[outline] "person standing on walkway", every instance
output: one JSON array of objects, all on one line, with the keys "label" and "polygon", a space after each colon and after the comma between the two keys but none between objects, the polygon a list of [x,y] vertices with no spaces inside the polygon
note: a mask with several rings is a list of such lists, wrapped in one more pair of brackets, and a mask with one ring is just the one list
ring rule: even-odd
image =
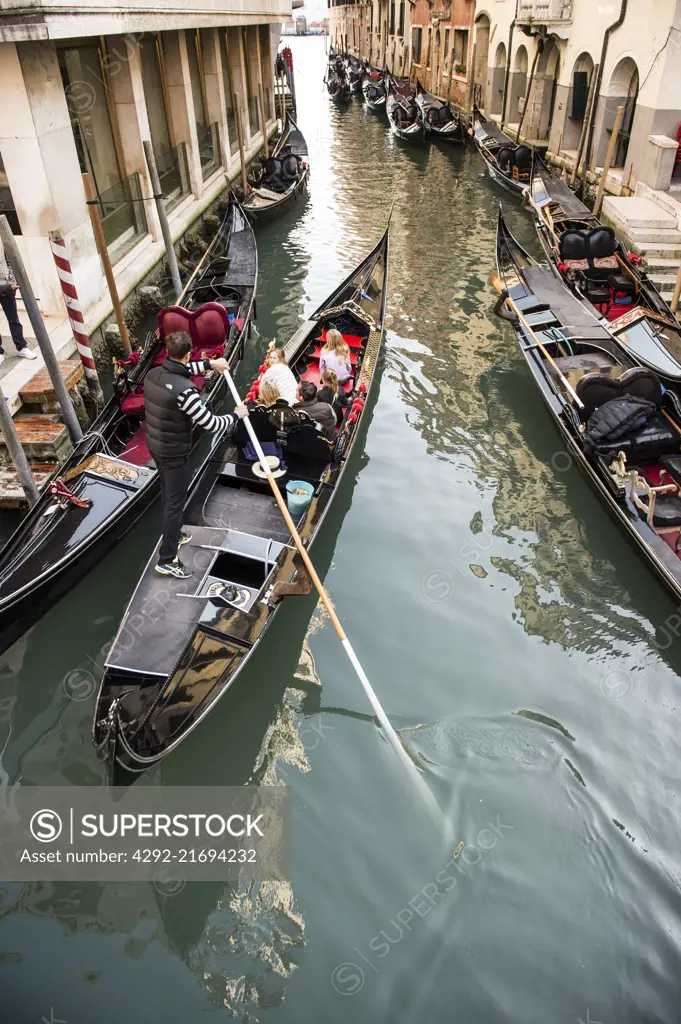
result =
[{"label": "person standing on walkway", "polygon": [[[12,268],[6,256],[1,238],[0,241],[0,305],[7,319],[13,341],[19,357],[30,359],[37,359],[36,353],[29,349],[18,314],[16,298],[17,285]],[[5,355],[2,346],[2,339],[0,334],[0,365],[4,360]]]},{"label": "person standing on walkway", "polygon": [[167,356],[162,365],[153,368],[147,373],[144,384],[144,403],[147,446],[156,466],[160,480],[163,504],[162,540],[156,570],[159,574],[184,579],[191,577],[193,572],[183,565],[178,554],[179,548],[191,540],[191,535],[182,531],[182,518],[191,476],[188,459],[192,448],[192,432],[195,424],[210,432],[233,431],[237,421],[249,413],[244,405],[237,406],[234,413],[220,416],[213,414],[201,400],[200,393],[190,378],[206,373],[211,369],[223,372],[229,368],[225,358],[190,362],[192,343],[189,334],[176,331],[165,338]]}]

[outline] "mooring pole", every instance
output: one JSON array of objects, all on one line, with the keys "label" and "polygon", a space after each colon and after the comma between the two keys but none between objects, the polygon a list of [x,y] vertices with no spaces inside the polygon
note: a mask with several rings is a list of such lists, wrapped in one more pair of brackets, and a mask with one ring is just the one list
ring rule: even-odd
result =
[{"label": "mooring pole", "polygon": [[182,286],[177,259],[174,247],[166,209],[163,197],[156,163],[151,140],[143,140],[143,146],[146,160],[154,199],[161,226],[172,283],[176,299],[182,293]]},{"label": "mooring pole", "polygon": [[262,128],[264,153],[266,160],[269,156],[269,152],[266,120],[263,88],[262,83],[258,83],[260,113]]},{"label": "mooring pole", "polygon": [[607,178],[613,160],[625,110],[624,106],[620,105],[617,110],[614,124],[604,166],[602,172],[594,208],[594,214],[597,218],[600,213],[605,191]]},{"label": "mooring pole", "polygon": [[49,232],[51,249],[60,281],[61,288],[69,317],[73,337],[82,363],[87,384],[93,401],[98,408],[103,405],[104,400],[87,332],[85,328],[84,315],[78,296],[66,245],[62,230]]},{"label": "mooring pole", "polygon": [[80,440],[83,434],[60,370],[57,358],[51,343],[17,245],[5,214],[0,216],[0,234],[6,255],[13,270],[16,281],[47,369],[71,439],[74,443]]},{"label": "mooring pole", "polygon": [[681,266],[680,266],[671,303],[671,309],[672,313],[676,314],[679,307],[679,303],[681,298]]},{"label": "mooring pole", "polygon": [[18,436],[14,422],[9,410],[7,402],[0,386],[0,428],[23,490],[30,506],[35,505],[38,500],[38,491],[29,464]]},{"label": "mooring pole", "polygon": [[122,344],[126,352],[130,353],[132,350],[129,335],[122,308],[112,267],[97,205],[97,197],[91,181],[90,176],[87,172],[82,174],[83,185],[98,252],[102,263]]},{"label": "mooring pole", "polygon": [[245,152],[243,134],[243,128],[241,114],[240,95],[234,92],[235,110],[235,114],[240,155],[241,169],[241,176],[242,190],[244,197],[247,196],[250,190],[248,184],[246,174]]}]

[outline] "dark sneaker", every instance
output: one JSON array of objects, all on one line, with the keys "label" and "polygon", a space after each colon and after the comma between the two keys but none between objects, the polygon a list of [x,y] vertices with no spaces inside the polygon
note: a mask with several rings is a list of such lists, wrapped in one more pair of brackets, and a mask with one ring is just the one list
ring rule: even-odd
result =
[{"label": "dark sneaker", "polygon": [[171,576],[180,579],[186,579],[192,576],[193,572],[182,564],[177,557],[171,563],[159,564],[155,567],[155,571],[160,575]]},{"label": "dark sneaker", "polygon": [[178,545],[178,550],[184,545],[190,543],[192,539],[192,534],[183,531]]}]

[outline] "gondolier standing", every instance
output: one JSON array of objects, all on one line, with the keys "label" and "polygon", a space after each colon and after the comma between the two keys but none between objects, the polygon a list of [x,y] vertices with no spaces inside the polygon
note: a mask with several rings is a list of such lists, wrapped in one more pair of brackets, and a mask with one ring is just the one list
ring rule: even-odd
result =
[{"label": "gondolier standing", "polygon": [[[10,264],[6,257],[2,241],[0,238],[0,305],[7,319],[12,339],[19,357],[30,359],[37,359],[36,353],[29,349],[23,333],[23,329],[18,316],[16,297],[17,284]],[[0,334],[0,365],[4,360],[4,352],[2,346],[2,339]]]},{"label": "gondolier standing", "polygon": [[228,367],[226,359],[189,361],[192,345],[190,336],[182,331],[168,335],[165,341],[167,356],[162,365],[154,368],[147,374],[144,385],[146,442],[159,474],[163,504],[163,529],[157,573],[183,579],[189,578],[193,572],[183,565],[178,556],[179,547],[191,540],[191,535],[182,532],[182,520],[190,479],[189,457],[192,446],[192,432],[194,423],[211,432],[233,429],[238,419],[247,415],[246,406],[238,406],[234,413],[221,416],[211,413],[202,401],[199,391],[190,378],[206,373],[210,368],[223,373]]}]

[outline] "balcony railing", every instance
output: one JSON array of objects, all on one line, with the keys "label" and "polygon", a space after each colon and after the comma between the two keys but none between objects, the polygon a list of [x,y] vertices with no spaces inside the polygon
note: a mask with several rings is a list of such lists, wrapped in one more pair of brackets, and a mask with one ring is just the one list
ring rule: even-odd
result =
[{"label": "balcony railing", "polygon": [[204,180],[220,167],[222,162],[220,152],[219,131],[217,122],[213,122],[204,129],[198,135],[198,143],[202,177]]},{"label": "balcony railing", "polygon": [[162,193],[164,197],[164,205],[169,213],[190,190],[186,145],[183,141],[176,146],[170,149],[164,149],[156,154],[156,159]]},{"label": "balcony railing", "polygon": [[98,195],[97,204],[110,260],[114,264],[118,261],[146,235],[148,230],[142,198],[139,173],[134,173]]},{"label": "balcony railing", "polygon": [[522,23],[529,23],[544,24],[554,22],[566,23],[572,20],[572,0],[520,0],[518,16],[518,21]]}]

